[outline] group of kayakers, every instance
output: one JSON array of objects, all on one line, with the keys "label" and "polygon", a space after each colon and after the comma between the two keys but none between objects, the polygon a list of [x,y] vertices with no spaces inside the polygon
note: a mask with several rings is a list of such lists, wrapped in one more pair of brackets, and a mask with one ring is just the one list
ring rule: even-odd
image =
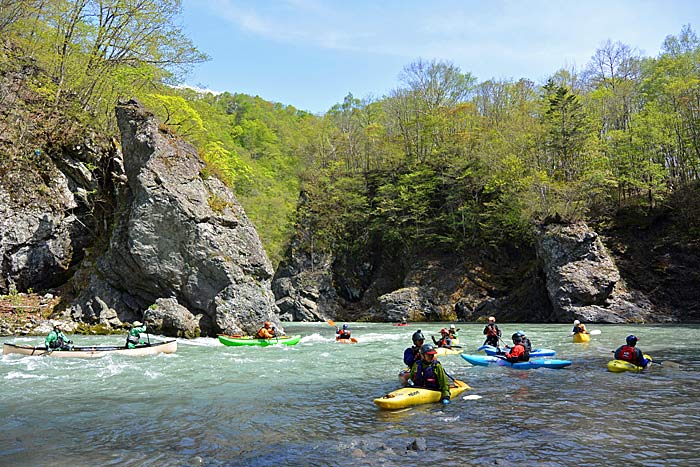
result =
[{"label": "group of kayakers", "polygon": [[[439,341],[432,337],[434,344],[425,343],[425,338],[421,330],[415,331],[412,335],[413,345],[405,349],[403,356],[403,361],[410,370],[407,374],[407,383],[414,386],[441,391],[441,401],[445,404],[449,404],[450,398],[449,383],[448,379],[452,379],[446,372],[436,356],[438,352],[436,347],[451,347],[452,341],[456,336],[457,329],[453,323],[449,329],[445,328],[441,329]],[[497,327],[495,317],[489,316],[483,333],[486,337],[484,345],[490,345],[499,349],[496,355],[512,363],[527,362],[532,351],[532,344],[530,340],[522,330],[516,331],[511,337],[513,346],[506,345],[504,351],[499,350],[502,342],[502,331]],[[645,368],[650,362],[636,346],[638,339],[634,334],[626,337],[626,344],[614,351],[614,359],[623,360]],[[572,333],[588,333],[584,324],[575,319]]]}]

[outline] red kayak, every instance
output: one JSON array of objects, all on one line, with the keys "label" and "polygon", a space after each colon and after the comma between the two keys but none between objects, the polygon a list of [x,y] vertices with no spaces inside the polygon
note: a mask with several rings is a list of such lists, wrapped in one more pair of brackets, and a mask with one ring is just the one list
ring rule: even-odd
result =
[{"label": "red kayak", "polygon": [[394,323],[393,326],[406,326],[409,324],[407,323]]}]

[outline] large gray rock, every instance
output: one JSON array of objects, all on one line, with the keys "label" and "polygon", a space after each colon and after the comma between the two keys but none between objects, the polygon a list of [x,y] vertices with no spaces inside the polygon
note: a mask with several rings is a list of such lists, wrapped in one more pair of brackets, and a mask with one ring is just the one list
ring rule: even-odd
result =
[{"label": "large gray rock", "polygon": [[434,304],[430,298],[433,294],[421,287],[414,286],[402,288],[380,296],[376,305],[370,309],[370,315],[372,320],[386,322],[395,322],[404,319],[412,321],[425,321],[435,320],[440,318],[440,307]]},{"label": "large gray rock", "polygon": [[632,321],[641,322],[649,318],[651,307],[641,293],[630,294],[621,280],[618,270],[598,235],[584,223],[576,224],[551,224],[542,226],[539,232],[537,247],[538,255],[542,261],[546,280],[546,286],[553,309],[554,319],[558,321],[569,321],[577,318],[588,322],[621,323]]},{"label": "large gray rock", "polygon": [[[90,272],[88,285],[71,307],[74,318],[88,320],[95,314],[88,305],[97,296],[118,314],[122,321],[142,319],[144,310],[161,298],[173,298],[201,320],[198,324],[202,334],[213,336],[219,333],[252,333],[265,321],[273,321],[280,328],[270,284],[273,271],[256,231],[232,193],[217,179],[203,175],[204,164],[193,147],[159,127],[157,120],[145,112],[137,102],[132,101],[117,107],[116,114],[122,137],[122,152],[128,184],[122,190],[118,202],[123,207],[116,214],[109,246]],[[179,330],[168,330],[173,335]]]}]

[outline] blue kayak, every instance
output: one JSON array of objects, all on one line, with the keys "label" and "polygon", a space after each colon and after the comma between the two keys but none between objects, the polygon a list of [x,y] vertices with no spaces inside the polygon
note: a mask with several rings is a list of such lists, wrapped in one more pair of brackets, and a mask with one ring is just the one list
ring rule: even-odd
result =
[{"label": "blue kayak", "polygon": [[[535,349],[530,353],[530,357],[548,357],[555,356],[556,351],[552,349]],[[476,350],[479,351],[483,350],[487,355],[491,356],[496,355],[499,350],[498,348],[488,345],[483,345]]]},{"label": "blue kayak", "polygon": [[499,365],[523,370],[541,368],[560,369],[571,365],[573,363],[568,360],[548,359],[538,358],[532,359],[526,362],[511,363],[504,359],[496,356],[471,355],[465,354],[461,354],[462,358],[471,364],[477,366]]}]

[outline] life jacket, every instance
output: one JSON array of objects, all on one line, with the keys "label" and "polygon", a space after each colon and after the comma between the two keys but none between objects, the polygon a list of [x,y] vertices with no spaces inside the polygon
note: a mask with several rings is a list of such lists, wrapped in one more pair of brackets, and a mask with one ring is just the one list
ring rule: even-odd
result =
[{"label": "life jacket", "polygon": [[630,362],[634,364],[639,364],[638,350],[634,347],[627,345],[622,345],[615,353],[615,359],[622,360]]},{"label": "life jacket", "polygon": [[498,326],[494,324],[495,325],[488,325],[486,326],[484,334],[486,334],[488,338],[489,337],[499,337],[499,330]]},{"label": "life jacket", "polygon": [[437,346],[440,347],[450,347],[451,345],[451,341],[448,336],[442,336],[437,342]]},{"label": "life jacket", "polygon": [[529,361],[529,353],[526,347],[522,344],[517,344],[511,348],[510,352],[505,355],[506,359],[512,363],[516,362],[525,361]]},{"label": "life jacket", "polygon": [[271,330],[264,327],[262,327],[262,328],[258,330],[256,334],[256,338],[263,339],[275,338],[275,332]]},{"label": "life jacket", "polygon": [[417,362],[417,368],[413,379],[415,386],[431,389],[439,389],[436,372],[435,374],[436,361],[430,362],[426,367],[426,363],[422,359]]},{"label": "life jacket", "polygon": [[55,340],[49,343],[49,347],[53,349],[59,349],[67,346],[67,342],[64,337],[62,333],[56,333],[55,331],[51,331],[58,337]]},{"label": "life jacket", "polygon": [[140,341],[139,342],[139,337],[138,335],[134,335],[130,333],[127,337],[127,345],[130,343],[134,345],[138,345]]},{"label": "life jacket", "polygon": [[351,337],[351,333],[350,331],[342,330],[338,330],[337,333],[338,334],[337,339],[350,339]]},{"label": "life jacket", "polygon": [[587,332],[585,326],[583,325],[576,325],[575,327],[574,325],[573,332],[576,333],[585,333]]}]

